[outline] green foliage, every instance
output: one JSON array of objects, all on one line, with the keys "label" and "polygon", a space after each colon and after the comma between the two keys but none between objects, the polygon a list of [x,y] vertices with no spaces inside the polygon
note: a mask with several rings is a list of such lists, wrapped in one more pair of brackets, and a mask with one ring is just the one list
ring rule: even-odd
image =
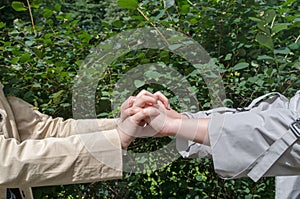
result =
[{"label": "green foliage", "polygon": [[12,8],[17,11],[26,11],[27,9],[23,3],[21,2],[13,1],[12,4]]},{"label": "green foliage", "polygon": [[136,9],[138,6],[138,1],[136,0],[118,0],[118,5],[123,8],[134,9]]},{"label": "green foliage", "polygon": [[[278,91],[290,97],[300,88],[299,72],[300,68],[300,38],[299,34],[300,20],[299,2],[295,0],[285,1],[281,0],[268,3],[252,0],[247,1],[239,0],[220,1],[216,0],[191,1],[187,0],[171,0],[157,1],[153,0],[107,1],[48,1],[31,1],[36,26],[37,34],[33,32],[25,1],[8,2],[3,1],[0,7],[1,14],[0,21],[0,43],[1,83],[5,85],[5,94],[18,96],[33,104],[43,112],[55,116],[72,117],[71,104],[73,82],[79,68],[91,49],[104,40],[127,30],[145,26],[170,28],[189,36],[202,45],[214,60],[221,74],[227,97],[225,101],[228,106],[243,107],[259,95],[272,91]],[[210,159],[197,159],[191,160],[180,158],[158,171],[141,174],[124,173],[124,179],[87,184],[38,188],[34,190],[36,198],[232,198],[274,198],[274,178],[266,178],[254,183],[248,179],[222,180],[215,173]],[[186,77],[197,97],[200,110],[211,108],[213,104],[210,98],[207,86],[200,72],[185,59],[166,50],[139,49],[118,57],[104,72],[103,76],[99,77],[99,86],[96,95],[98,117],[111,117],[115,115],[111,109],[111,96],[117,81],[129,71],[140,64],[155,63],[171,67]],[[169,97],[174,110],[189,111],[171,91],[163,85],[152,84],[146,85],[141,79],[132,79],[133,84],[139,89],[143,88],[153,91],[160,90]],[[171,138],[155,139],[137,139],[129,150],[137,152],[154,150],[170,142]],[[173,78],[154,70],[144,75],[152,79]],[[173,45],[168,49],[175,50],[179,46]],[[11,14],[3,11],[11,8]],[[124,96],[129,94],[123,91]]]}]

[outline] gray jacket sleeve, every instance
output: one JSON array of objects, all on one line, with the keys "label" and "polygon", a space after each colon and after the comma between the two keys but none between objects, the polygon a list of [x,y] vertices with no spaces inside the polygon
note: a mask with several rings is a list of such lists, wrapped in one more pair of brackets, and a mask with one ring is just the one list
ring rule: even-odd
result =
[{"label": "gray jacket sleeve", "polygon": [[[177,137],[176,140],[176,147],[181,156],[185,158],[211,158],[211,150],[210,146],[205,145],[188,140],[185,139],[181,137]],[[186,112],[181,114],[183,114],[187,116],[189,118],[210,118],[210,114],[205,111],[199,111],[201,112],[193,113],[195,114]]]},{"label": "gray jacket sleeve", "polygon": [[257,100],[246,108],[240,109],[234,109],[220,108],[205,112],[210,114],[211,119],[208,130],[210,139],[211,149],[215,170],[222,178],[236,178],[248,176],[256,181],[262,176],[300,175],[300,143],[290,130],[290,124],[300,117],[300,92],[298,92],[290,101],[281,95],[275,95],[262,102]]},{"label": "gray jacket sleeve", "polygon": [[300,185],[299,187],[300,181],[300,177],[298,176],[277,176],[275,179],[276,190],[275,193],[275,199],[295,199],[299,198],[300,194]]}]

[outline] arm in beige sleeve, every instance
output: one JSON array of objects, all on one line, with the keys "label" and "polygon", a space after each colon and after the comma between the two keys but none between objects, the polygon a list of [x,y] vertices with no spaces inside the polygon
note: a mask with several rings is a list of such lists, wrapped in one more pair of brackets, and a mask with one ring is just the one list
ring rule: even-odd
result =
[{"label": "arm in beige sleeve", "polygon": [[121,146],[119,136],[117,130],[109,130],[91,133],[74,135],[62,138],[47,138],[40,140],[29,139],[19,143],[13,138],[6,139],[2,134],[0,137],[0,171],[0,185],[6,187],[35,186],[39,186],[63,184],[80,183],[91,182],[109,179],[120,178],[122,175],[122,167]]},{"label": "arm in beige sleeve", "polygon": [[117,125],[116,119],[87,119],[77,120],[71,119],[65,120],[60,117],[52,118],[54,117],[41,113],[34,109],[32,105],[19,98],[15,97],[8,97],[8,102],[14,116],[13,116],[17,125],[17,128],[20,139],[22,141],[29,139],[42,139],[48,137],[65,137],[77,134],[82,134],[94,132],[101,130],[101,131],[115,129]]},{"label": "arm in beige sleeve", "polygon": [[122,167],[121,144],[120,136],[116,128],[116,121],[113,119],[63,120],[63,118],[54,118],[34,110],[33,106],[18,98],[14,97],[8,97],[9,108],[11,108],[20,140],[6,135],[0,135],[0,160],[2,164],[0,164],[0,185],[6,187],[37,186],[78,183],[91,182],[108,179],[119,178],[122,176]]}]

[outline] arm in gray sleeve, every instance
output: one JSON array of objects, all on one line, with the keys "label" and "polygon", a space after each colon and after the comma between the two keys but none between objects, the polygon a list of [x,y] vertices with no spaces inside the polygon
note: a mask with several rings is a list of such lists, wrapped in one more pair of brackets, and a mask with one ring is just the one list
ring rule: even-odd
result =
[{"label": "arm in gray sleeve", "polygon": [[[300,141],[290,129],[290,124],[300,117],[300,90],[290,101],[278,93],[274,96],[266,95],[254,100],[248,107],[241,109],[235,109],[219,108],[194,114],[188,113],[184,113],[191,118],[211,118],[208,130],[209,134],[212,158],[214,163],[215,170],[222,178],[237,178],[247,176],[256,181],[263,176],[275,176],[296,175],[300,175]],[[181,144],[180,146],[185,146],[180,152],[185,158],[198,153],[192,150],[190,146],[197,145],[190,141],[186,141],[185,145]],[[266,100],[262,101],[265,97],[270,97]]]},{"label": "arm in gray sleeve", "polygon": [[[210,146],[209,146],[194,142],[195,141],[188,140],[181,137],[176,137],[176,147],[181,156],[185,158],[211,158],[211,150]],[[211,116],[205,111],[199,111],[201,112],[193,113],[192,113],[187,112],[181,113],[185,115],[189,118],[208,118]]]},{"label": "arm in gray sleeve", "polygon": [[[213,115],[209,127],[209,131],[210,141],[215,170],[218,174],[225,178],[235,178],[247,176],[255,166],[264,160],[268,151],[272,151],[271,155],[283,152],[280,147],[271,148],[274,143],[281,140],[285,135],[285,134],[293,136],[289,131],[289,126],[299,115],[292,111],[286,108],[278,108],[274,109],[263,110],[259,109],[253,109],[249,111],[235,113],[219,114]],[[274,164],[264,172],[262,176],[295,175],[300,174],[300,167],[299,169],[300,159],[299,155],[300,151],[300,142],[298,141],[288,148],[283,155],[280,155]],[[252,177],[255,181],[259,179],[259,177]],[[267,169],[267,161],[265,166]]]},{"label": "arm in gray sleeve", "polygon": [[[185,158],[211,158],[211,147],[206,145],[202,144],[189,140],[185,139],[181,137],[176,137],[176,147],[181,156]],[[204,118],[211,118],[213,114],[211,114],[216,112],[218,113],[235,112],[236,112],[236,109],[223,107],[219,107],[221,108],[217,108],[205,111],[200,111],[196,113],[185,112],[181,113],[191,119],[200,118],[206,119]]]}]

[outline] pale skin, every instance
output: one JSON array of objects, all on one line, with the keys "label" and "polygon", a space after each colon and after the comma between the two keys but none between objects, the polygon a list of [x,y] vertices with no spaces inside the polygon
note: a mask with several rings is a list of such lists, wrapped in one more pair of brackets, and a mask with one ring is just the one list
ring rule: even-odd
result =
[{"label": "pale skin", "polygon": [[159,101],[164,103],[164,107],[169,110],[170,106],[167,99],[167,98],[159,92],[153,94],[149,92],[143,90],[136,96],[131,96],[122,104],[121,109],[121,113],[117,128],[121,142],[122,148],[126,149],[134,139],[136,137],[153,136],[155,132],[150,126],[145,127],[145,120],[149,120],[149,116],[153,116],[159,114],[151,109],[144,109],[148,107],[156,106]]},{"label": "pale skin", "polygon": [[186,116],[175,111],[171,109],[167,99],[162,93],[158,92],[153,94],[147,91],[142,90],[137,96],[128,98],[123,104],[121,108],[121,121],[131,121],[126,126],[135,127],[130,129],[118,128],[121,140],[123,139],[125,143],[123,147],[127,148],[128,146],[135,137],[152,136],[177,136],[203,144],[210,145],[208,134],[208,127],[210,119],[190,119]]}]

